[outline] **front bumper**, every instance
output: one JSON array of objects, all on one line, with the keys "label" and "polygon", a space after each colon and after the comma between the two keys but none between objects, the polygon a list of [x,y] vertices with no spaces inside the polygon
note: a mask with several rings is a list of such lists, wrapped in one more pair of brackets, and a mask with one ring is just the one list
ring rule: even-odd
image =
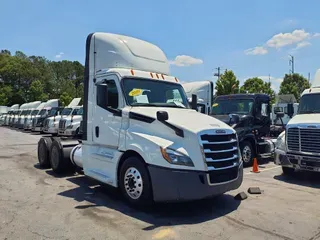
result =
[{"label": "front bumper", "polygon": [[54,127],[44,127],[43,130],[44,133],[57,134],[58,133],[58,129]]},{"label": "front bumper", "polygon": [[[210,181],[209,173],[212,174],[212,178],[214,179],[216,173],[216,180],[222,176],[218,176],[219,171],[202,172],[194,171],[177,170],[149,165],[148,168],[150,173],[153,191],[153,195],[154,201],[159,202],[186,201],[198,200],[212,197],[220,195],[232,190],[239,188],[243,180],[243,165],[242,162],[239,166],[235,167],[236,177],[231,180],[219,183],[211,184]],[[224,170],[227,174],[229,172]],[[229,171],[232,171],[231,167]]]},{"label": "front bumper", "polygon": [[59,128],[58,135],[63,136],[74,136],[76,131],[72,129],[69,129],[61,130]]},{"label": "front bumper", "polygon": [[32,127],[32,131],[35,132],[42,132],[43,127],[37,126],[36,127]]},{"label": "front bumper", "polygon": [[303,170],[316,172],[320,172],[320,157],[311,156],[307,155],[299,154],[300,155],[295,154],[287,153],[284,151],[278,149],[277,148],[275,152],[275,156],[274,160],[275,164],[280,165],[285,167],[294,168],[298,170]]}]

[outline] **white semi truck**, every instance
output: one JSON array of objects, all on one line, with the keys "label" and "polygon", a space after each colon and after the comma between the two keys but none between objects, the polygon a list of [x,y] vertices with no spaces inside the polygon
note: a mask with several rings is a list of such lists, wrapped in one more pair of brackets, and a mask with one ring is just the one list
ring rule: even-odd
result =
[{"label": "white semi truck", "polygon": [[23,125],[24,130],[31,130],[32,128],[32,122],[33,118],[37,116],[39,113],[44,107],[46,103],[47,102],[43,102],[41,103],[33,110],[32,110],[30,114],[26,116],[24,123],[24,127]]},{"label": "white semi truck", "polygon": [[82,107],[77,105],[81,102],[81,98],[74,98],[67,106],[60,111],[55,112],[55,115],[53,115],[49,117],[46,118],[43,123],[43,132],[51,134],[55,136],[58,135],[59,123],[60,120],[76,114],[79,110]]},{"label": "white semi truck", "polygon": [[32,127],[31,131],[36,132],[42,132],[43,130],[43,123],[46,118],[55,115],[57,111],[60,111],[60,103],[59,99],[51,99],[47,101],[43,107],[33,119],[32,122]]},{"label": "white semi truck", "polygon": [[[318,70],[315,76],[315,78],[310,89],[305,89],[301,95],[297,116],[295,116],[287,123],[285,132],[282,132],[279,136],[276,143],[275,158],[275,164],[282,165],[283,173],[290,175],[296,170],[305,170],[309,171],[320,172],[320,70]],[[293,109],[289,110],[293,112]]]},{"label": "white semi truck", "polygon": [[14,110],[15,112],[18,108],[19,110],[19,104],[15,104],[11,106],[9,111],[7,115],[5,116],[4,123],[5,126],[9,126],[10,122],[11,122],[11,118],[12,118],[14,114]]},{"label": "white semi truck", "polygon": [[82,120],[83,112],[83,107],[81,106],[77,111],[73,111],[73,113],[70,117],[70,115],[62,119],[60,119],[59,124],[58,134],[59,136],[72,137],[78,137],[80,133],[80,124]]},{"label": "white semi truck", "polygon": [[177,78],[169,75],[169,65],[166,57],[162,50],[153,44],[131,37],[107,33],[93,33],[88,36],[86,46],[85,74],[84,79],[83,128],[81,143],[70,140],[66,142],[57,137],[44,137],[39,140],[38,147],[38,159],[41,167],[50,166],[54,172],[74,171],[75,167],[83,169],[84,174],[101,182],[121,189],[122,193],[129,202],[135,205],[142,205],[156,201],[179,201],[200,199],[219,195],[239,187],[243,179],[243,167],[235,130],[223,122],[211,117],[200,113],[190,108],[185,91]]},{"label": "white semi truck", "polygon": [[41,101],[36,101],[28,103],[28,105],[27,105],[25,110],[23,110],[19,117],[18,124],[17,123],[17,128],[22,129],[24,128],[24,124],[26,119],[30,116],[32,111],[36,109],[41,103]]}]

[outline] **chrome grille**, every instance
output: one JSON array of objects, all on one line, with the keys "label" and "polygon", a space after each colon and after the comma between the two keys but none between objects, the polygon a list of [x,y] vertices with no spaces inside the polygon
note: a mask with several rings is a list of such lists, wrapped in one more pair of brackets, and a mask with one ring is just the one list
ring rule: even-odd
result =
[{"label": "chrome grille", "polygon": [[49,119],[45,119],[43,123],[43,127],[46,128],[50,127],[49,126],[50,119],[49,121]]},{"label": "chrome grille", "polygon": [[287,141],[288,149],[292,151],[299,151],[307,153],[313,153],[320,154],[320,129],[316,128],[289,128],[288,130],[287,137]]},{"label": "chrome grille", "polygon": [[32,127],[36,127],[37,119],[35,117],[32,121]]},{"label": "chrome grille", "polygon": [[59,122],[59,129],[64,130],[65,129],[66,121],[65,119],[61,119]]},{"label": "chrome grille", "polygon": [[213,135],[205,134],[201,136],[201,138],[204,154],[206,158],[206,162],[209,170],[216,170],[230,168],[235,167],[239,161],[239,153],[237,139],[236,134]]}]

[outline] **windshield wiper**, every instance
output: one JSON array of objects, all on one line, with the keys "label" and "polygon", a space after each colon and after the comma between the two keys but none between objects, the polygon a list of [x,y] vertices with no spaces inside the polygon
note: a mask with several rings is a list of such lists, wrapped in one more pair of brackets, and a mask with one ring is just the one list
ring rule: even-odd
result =
[{"label": "windshield wiper", "polygon": [[132,103],[131,106],[143,106],[158,107],[164,107],[179,108],[186,108],[178,105],[159,104],[147,103]]}]

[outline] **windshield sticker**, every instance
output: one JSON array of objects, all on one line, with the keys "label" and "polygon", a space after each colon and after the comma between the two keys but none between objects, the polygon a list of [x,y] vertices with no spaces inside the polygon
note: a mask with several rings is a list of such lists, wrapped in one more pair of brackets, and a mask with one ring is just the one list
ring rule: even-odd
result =
[{"label": "windshield sticker", "polygon": [[137,103],[149,103],[148,96],[146,95],[140,95],[138,96],[134,96],[135,99]]},{"label": "windshield sticker", "polygon": [[215,103],[211,106],[214,107],[216,107],[220,104],[216,103]]},{"label": "windshield sticker", "polygon": [[143,92],[143,90],[141,89],[137,89],[135,88],[129,92],[129,96],[138,96],[142,94]]}]

